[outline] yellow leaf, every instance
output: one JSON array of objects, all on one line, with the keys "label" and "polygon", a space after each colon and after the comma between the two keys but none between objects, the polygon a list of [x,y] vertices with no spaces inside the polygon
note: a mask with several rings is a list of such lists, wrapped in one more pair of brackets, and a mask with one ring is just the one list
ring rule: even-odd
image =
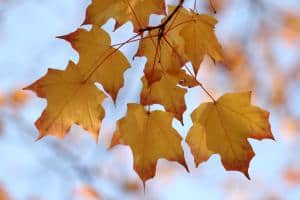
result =
[{"label": "yellow leaf", "polygon": [[[217,21],[214,17],[208,15],[202,14],[200,15],[192,11],[187,10],[181,7],[166,27],[168,38],[174,38],[175,44],[173,44],[177,51],[181,56],[183,60],[192,62],[195,74],[197,74],[199,68],[205,55],[209,55],[214,61],[223,61],[222,49],[215,35],[214,29]],[[169,12],[172,13],[176,7],[173,6],[169,6]],[[164,20],[162,21],[166,20],[167,16]]]},{"label": "yellow leaf", "polygon": [[207,136],[206,136],[204,127],[199,123],[198,122],[194,122],[193,126],[192,126],[186,139],[186,142],[190,145],[192,152],[193,153],[195,162],[197,165],[208,160],[213,153],[213,152],[208,149],[206,140]]},{"label": "yellow leaf", "polygon": [[160,80],[164,74],[168,73],[171,74],[178,74],[181,68],[185,62],[180,57],[177,53],[168,42],[166,38],[158,38],[159,30],[155,30],[150,32],[148,37],[142,39],[140,43],[139,49],[137,55],[138,56],[146,56],[147,60],[144,71],[146,79],[150,85],[155,82]]},{"label": "yellow leaf", "polygon": [[[193,12],[192,12],[180,7],[174,16],[166,25],[162,33],[160,29],[150,29],[149,34],[141,40],[137,56],[146,56],[147,62],[144,70],[146,79],[147,79],[150,85],[156,81],[158,81],[166,74],[179,75],[181,76],[180,70],[188,61],[192,62],[194,70],[193,74],[189,72],[189,75],[185,75],[185,82],[180,83],[185,86],[192,87],[199,85],[190,76],[196,76],[199,68],[204,56],[207,54],[212,57],[215,61],[219,61],[223,60],[222,51],[214,32],[214,28],[216,21],[213,17],[206,15],[199,15]],[[174,11],[176,7],[169,6],[169,15],[162,19],[162,23],[168,20],[168,18]]]},{"label": "yellow leaf", "polygon": [[[191,22],[192,17],[192,13],[188,10],[182,7],[180,7],[175,14],[175,16],[171,19],[169,23],[166,24],[166,33],[167,31],[169,35],[177,35],[174,37],[179,37],[179,33],[182,29],[182,27]],[[173,13],[176,8],[175,6],[168,6],[168,12],[170,16],[170,13]],[[168,18],[168,16],[164,18],[163,17],[162,22],[165,22]]]},{"label": "yellow leaf", "polygon": [[187,91],[184,89],[177,86],[178,80],[174,77],[169,75],[165,75],[161,80],[154,83],[150,86],[148,84],[146,79],[145,81],[145,78],[142,79],[143,83],[143,87],[141,95],[141,102],[143,105],[160,104],[164,106],[166,110],[167,111],[173,113],[177,119],[183,123],[182,118],[182,116],[186,109],[185,100],[184,98]]},{"label": "yellow leaf", "polygon": [[214,32],[214,28],[217,22],[214,18],[208,15],[203,14],[199,15],[193,12],[190,18],[190,22],[185,24],[181,27],[180,34],[184,39],[183,54],[185,54],[188,60],[192,62],[195,74],[197,74],[203,59],[205,55],[209,55],[214,61],[223,61],[222,49],[216,37]]},{"label": "yellow leaf", "polygon": [[182,138],[174,128],[172,128],[172,123],[173,115],[170,113],[159,111],[147,112],[144,107],[138,104],[128,104],[128,109],[127,114],[125,117],[118,121],[118,127],[119,129],[114,136],[113,145],[120,143],[122,144],[129,145],[132,150],[134,159],[134,168],[144,183],[155,175],[157,160],[161,158],[164,158],[171,161],[176,161],[183,165],[187,169],[181,144]]},{"label": "yellow leaf", "polygon": [[65,71],[50,69],[46,75],[31,85],[25,88],[36,92],[39,97],[46,98],[48,104],[41,116],[36,122],[36,126],[40,132],[39,139],[47,135],[52,135],[63,138],[70,128],[72,124],[77,124],[81,126],[86,130],[92,133],[92,135],[96,140],[98,137],[101,121],[104,117],[105,113],[101,105],[106,95],[95,86],[93,80],[83,82],[83,76],[75,65],[71,61]]},{"label": "yellow leaf", "polygon": [[251,92],[246,93],[236,93],[226,94],[218,99],[215,103],[205,103],[201,105],[192,113],[192,119],[194,125],[189,132],[186,141],[190,146],[197,165],[201,162],[207,160],[212,153],[220,154],[223,165],[228,170],[237,170],[242,172],[249,178],[248,170],[250,162],[254,155],[252,148],[247,139],[252,138],[260,140],[268,138],[269,139],[273,139],[269,122],[269,113],[255,106],[251,105]]},{"label": "yellow leaf", "polygon": [[103,25],[110,18],[115,18],[117,23],[117,27],[129,21],[132,21],[134,28],[136,32],[140,29],[148,26],[149,18],[151,14],[165,14],[165,0],[93,0],[90,6],[88,7],[84,24],[88,24]]},{"label": "yellow leaf", "polygon": [[83,76],[83,79],[88,79],[97,82],[101,83],[106,92],[109,93],[113,100],[115,101],[119,90],[123,86],[124,82],[123,73],[128,69],[130,65],[126,57],[118,50],[111,47],[111,43],[109,35],[105,31],[95,26],[89,31],[84,29],[80,29],[68,35],[58,37],[66,40],[70,42],[73,48],[78,52],[80,57],[79,62],[77,65]]}]

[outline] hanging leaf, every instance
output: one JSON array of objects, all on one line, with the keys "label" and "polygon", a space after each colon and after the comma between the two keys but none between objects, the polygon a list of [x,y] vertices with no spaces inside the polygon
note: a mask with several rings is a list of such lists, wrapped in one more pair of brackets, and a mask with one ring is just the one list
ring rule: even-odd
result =
[{"label": "hanging leaf", "polygon": [[236,93],[226,94],[218,99],[216,102],[201,104],[192,114],[193,127],[189,131],[186,141],[189,145],[195,158],[195,162],[197,165],[206,160],[213,154],[220,154],[222,162],[226,170],[236,170],[244,173],[246,177],[250,178],[248,172],[249,164],[254,155],[252,148],[247,139],[251,138],[260,140],[265,139],[273,139],[269,122],[269,113],[256,106],[251,105],[251,92],[246,93]]},{"label": "hanging leaf", "polygon": [[160,104],[163,105],[168,112],[174,113],[176,118],[183,123],[183,114],[186,109],[185,100],[184,98],[187,91],[185,91],[187,90],[177,86],[178,80],[174,77],[169,75],[165,75],[161,80],[156,82],[149,87],[147,84],[147,80],[143,79],[143,87],[141,95],[141,103],[144,105]]},{"label": "hanging leaf", "polygon": [[147,27],[149,23],[149,18],[151,14],[165,14],[165,4],[164,0],[93,0],[87,10],[86,17],[84,23],[85,24],[103,25],[107,20],[111,18],[115,18],[117,23],[116,28],[131,20],[133,24],[135,32],[138,32],[139,29]]},{"label": "hanging leaf", "polygon": [[71,61],[65,71],[49,69],[46,75],[31,85],[26,88],[35,92],[40,98],[46,98],[48,104],[41,116],[35,123],[40,133],[38,138],[41,138],[47,135],[53,135],[62,138],[66,135],[72,124],[77,124],[92,133],[91,134],[97,141],[99,132],[101,120],[104,118],[105,112],[101,105],[106,95],[95,86],[93,81],[82,82],[83,78],[77,66]]},{"label": "hanging leaf", "polygon": [[172,126],[172,121],[173,115],[169,113],[161,111],[157,111],[149,112],[144,109],[144,107],[138,104],[128,104],[127,116],[118,121],[118,126],[119,130],[115,133],[112,145],[113,146],[119,143],[129,145],[132,150],[134,159],[134,168],[142,180],[144,182],[151,178],[155,175],[157,160],[161,158],[164,158],[171,161],[176,161],[182,165],[187,169],[181,144],[182,138]]},{"label": "hanging leaf", "polygon": [[108,34],[101,29],[94,26],[90,31],[83,29],[79,29],[76,31],[65,36],[58,37],[71,43],[72,47],[78,52],[80,57],[78,67],[83,76],[83,80],[86,79],[101,83],[106,92],[109,93],[113,100],[115,101],[120,88],[123,87],[124,82],[123,73],[128,69],[130,65],[128,61],[124,55],[117,49],[112,48],[110,38]]}]

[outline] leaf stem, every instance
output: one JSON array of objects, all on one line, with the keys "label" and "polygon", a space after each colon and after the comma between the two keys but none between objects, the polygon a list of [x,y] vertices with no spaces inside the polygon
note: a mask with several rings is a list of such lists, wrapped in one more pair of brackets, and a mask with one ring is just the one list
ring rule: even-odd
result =
[{"label": "leaf stem", "polygon": [[201,88],[210,98],[213,102],[215,105],[216,101],[216,100],[208,90],[204,87],[202,83],[201,83],[197,80],[198,83]]},{"label": "leaf stem", "polygon": [[[215,15],[217,12],[217,11],[214,6],[212,2],[212,0],[209,0],[210,4],[210,6],[212,10],[214,13]],[[195,0],[195,1],[196,1],[197,0]]]},{"label": "leaf stem", "polygon": [[[184,67],[186,70],[194,79],[205,93],[208,95],[215,105],[216,101],[216,100],[213,96],[203,85],[203,84],[198,81],[196,77],[196,73],[195,75],[186,65],[185,63]],[[177,51],[171,44],[167,39],[168,38],[163,37],[164,39],[171,49],[173,49],[173,50],[178,56],[179,57],[180,57],[179,53]]]},{"label": "leaf stem", "polygon": [[216,100],[210,92],[204,87],[202,83],[197,80],[196,75],[193,74],[189,68],[185,65],[184,66],[185,68],[188,72],[195,80],[203,91],[208,95],[213,102],[214,103],[216,103]]}]

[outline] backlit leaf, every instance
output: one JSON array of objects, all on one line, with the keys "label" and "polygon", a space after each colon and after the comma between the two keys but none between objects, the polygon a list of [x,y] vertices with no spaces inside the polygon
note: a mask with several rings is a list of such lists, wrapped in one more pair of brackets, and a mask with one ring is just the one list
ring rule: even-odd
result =
[{"label": "backlit leaf", "polygon": [[148,26],[150,14],[165,14],[165,4],[164,0],[93,0],[90,6],[88,7],[84,24],[89,24],[102,25],[110,18],[115,18],[117,22],[117,27],[129,21],[133,23],[136,33],[140,29]]},{"label": "backlit leaf", "polygon": [[71,61],[65,71],[50,69],[46,75],[31,85],[26,88],[35,92],[40,98],[46,98],[48,104],[41,116],[36,122],[36,126],[40,132],[39,139],[47,135],[52,135],[63,138],[70,128],[72,124],[77,124],[93,134],[91,135],[97,140],[99,132],[101,120],[104,118],[105,112],[101,105],[106,95],[95,86],[93,81],[83,82],[83,76],[75,65]]},{"label": "backlit leaf", "polygon": [[178,120],[182,122],[182,117],[183,113],[186,109],[185,100],[184,98],[187,91],[181,87],[177,86],[178,80],[174,77],[169,75],[165,75],[161,80],[156,82],[150,86],[148,86],[147,81],[148,80],[143,79],[143,87],[141,95],[141,103],[144,105],[160,104],[164,106],[166,110],[167,111],[173,113]]},{"label": "backlit leaf", "polygon": [[116,133],[113,140],[113,145],[120,143],[122,144],[129,145],[133,153],[134,161],[134,168],[142,180],[144,182],[151,178],[155,175],[157,160],[161,158],[164,158],[171,161],[176,161],[183,165],[186,169],[187,168],[184,157],[183,151],[181,145],[182,138],[172,126],[172,121],[173,115],[170,113],[159,111],[147,112],[144,107],[138,104],[129,104],[127,114],[125,117],[118,121],[118,127],[119,129]]},{"label": "backlit leaf", "polygon": [[269,122],[269,113],[255,106],[251,106],[251,92],[246,93],[236,93],[226,94],[218,99],[215,103],[205,103],[200,105],[192,114],[192,119],[194,125],[189,132],[186,141],[190,146],[195,159],[196,164],[206,160],[214,153],[220,154],[223,165],[228,170],[237,170],[243,173],[249,178],[248,170],[250,162],[254,155],[252,148],[247,139],[250,138],[261,140],[266,138],[273,139]]},{"label": "backlit leaf", "polygon": [[124,84],[124,80],[123,76],[124,72],[128,69],[130,65],[128,61],[124,55],[118,50],[111,47],[111,43],[109,35],[101,29],[94,26],[90,31],[84,29],[80,29],[68,35],[59,37],[66,40],[70,42],[73,48],[78,52],[80,57],[78,65],[77,65],[83,76],[83,78],[95,81],[101,83],[106,92],[109,93],[113,100],[115,101],[119,90]]}]

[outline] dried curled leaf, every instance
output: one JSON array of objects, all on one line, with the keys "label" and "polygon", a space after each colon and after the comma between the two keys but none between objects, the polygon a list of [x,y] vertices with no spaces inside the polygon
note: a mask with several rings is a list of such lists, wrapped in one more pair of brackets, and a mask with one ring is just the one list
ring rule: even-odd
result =
[{"label": "dried curled leaf", "polygon": [[197,165],[206,160],[213,154],[220,154],[222,162],[226,170],[237,170],[245,174],[245,176],[249,178],[248,170],[250,161],[255,156],[252,148],[247,139],[251,138],[260,140],[265,139],[273,139],[269,122],[269,113],[255,106],[251,106],[251,92],[246,93],[236,93],[226,94],[218,99],[215,103],[205,103],[200,105],[192,114],[193,127],[189,131],[186,141],[189,145],[195,158],[195,162]]},{"label": "dried curled leaf", "polygon": [[144,182],[151,178],[155,175],[157,160],[161,158],[164,158],[171,161],[176,161],[181,164],[187,169],[181,144],[182,138],[172,126],[173,115],[170,113],[159,111],[147,112],[144,107],[138,104],[128,104],[128,109],[127,114],[125,117],[118,121],[118,126],[119,130],[115,133],[112,145],[115,145],[119,143],[129,145],[132,150],[134,159],[134,168],[142,180]]},{"label": "dried curled leaf", "polygon": [[103,25],[110,18],[115,18],[117,22],[117,27],[129,21],[133,22],[134,29],[136,32],[140,29],[148,26],[149,18],[151,14],[165,14],[165,4],[164,0],[93,0],[90,6],[88,7],[84,24],[88,24]]}]

